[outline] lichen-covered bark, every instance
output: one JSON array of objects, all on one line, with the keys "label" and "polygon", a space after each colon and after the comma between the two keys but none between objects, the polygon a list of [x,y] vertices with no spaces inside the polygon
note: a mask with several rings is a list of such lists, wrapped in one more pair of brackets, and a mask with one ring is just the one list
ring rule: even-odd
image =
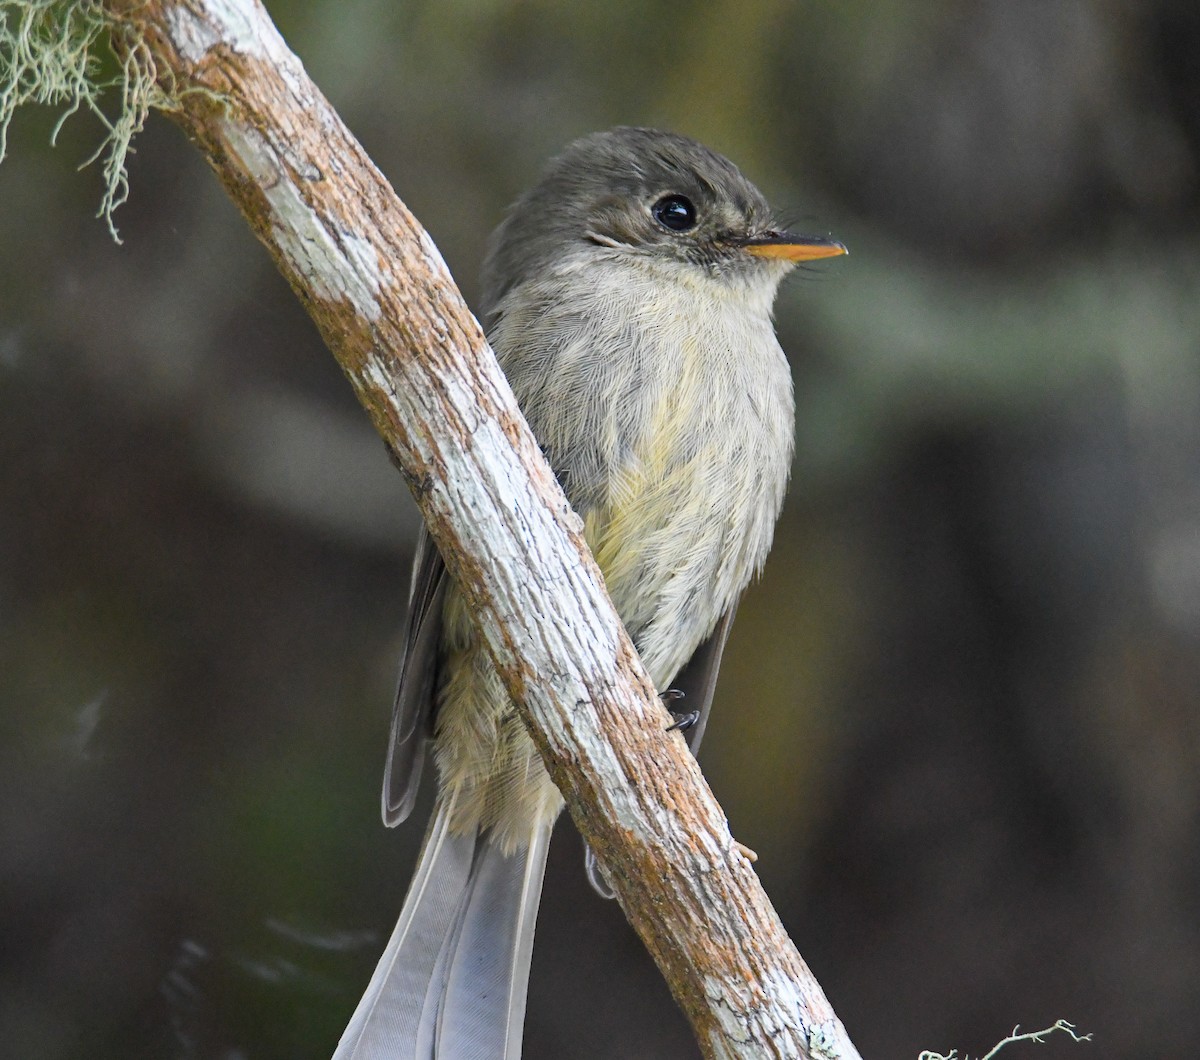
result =
[{"label": "lichen-covered bark", "polygon": [[201,150],[308,310],[408,480],[426,520],[576,822],[604,864],[626,915],[646,942],[709,1057],[857,1057],[844,1029],[786,934],[680,735],[664,733],[669,721],[610,603],[578,522],[540,452],[477,323],[465,306],[436,248],[290,53],[257,0],[106,0],[105,7],[149,44],[161,83],[180,104],[174,116]]}]

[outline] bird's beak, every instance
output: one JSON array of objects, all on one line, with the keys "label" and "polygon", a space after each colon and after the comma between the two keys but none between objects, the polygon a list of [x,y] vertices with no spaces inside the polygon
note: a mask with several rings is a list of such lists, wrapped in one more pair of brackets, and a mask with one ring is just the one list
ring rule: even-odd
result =
[{"label": "bird's beak", "polygon": [[807,261],[843,255],[849,253],[845,245],[837,241],[798,235],[786,232],[771,232],[764,235],[745,240],[742,245],[747,252],[759,257],[779,259],[795,262]]}]

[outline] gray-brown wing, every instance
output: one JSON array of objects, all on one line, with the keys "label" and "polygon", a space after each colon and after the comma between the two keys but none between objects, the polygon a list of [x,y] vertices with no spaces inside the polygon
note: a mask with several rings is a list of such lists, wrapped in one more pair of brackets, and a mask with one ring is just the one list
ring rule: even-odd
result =
[{"label": "gray-brown wing", "polygon": [[[736,601],[719,620],[708,638],[700,644],[690,659],[669,686],[684,693],[680,706],[684,712],[697,711],[697,722],[685,733],[693,755],[697,754],[706,726],[714,694],[720,663],[736,610]],[[592,888],[602,897],[610,899],[615,897],[615,893],[607,882],[589,845],[585,844],[585,871]]]},{"label": "gray-brown wing", "polygon": [[712,702],[722,655],[732,624],[736,609],[736,602],[718,621],[709,637],[699,645],[691,658],[671,683],[671,687],[684,693],[684,697],[679,704],[683,711],[698,713],[698,721],[685,733],[693,755],[697,755],[706,726]]},{"label": "gray-brown wing", "polygon": [[437,674],[442,611],[448,578],[440,552],[422,526],[415,556],[405,639],[405,648],[393,710],[382,794],[382,812],[384,823],[391,828],[405,819],[411,812],[417,797],[427,743],[432,731],[434,696]]}]

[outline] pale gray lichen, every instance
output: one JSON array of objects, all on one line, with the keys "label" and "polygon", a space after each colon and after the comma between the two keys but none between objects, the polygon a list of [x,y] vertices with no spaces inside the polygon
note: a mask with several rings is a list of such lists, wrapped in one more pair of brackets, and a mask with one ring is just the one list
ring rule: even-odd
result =
[{"label": "pale gray lichen", "polygon": [[[1002,1050],[1011,1045],[1026,1042],[1041,1043],[1046,1036],[1057,1031],[1065,1032],[1076,1042],[1092,1041],[1092,1034],[1079,1034],[1075,1025],[1061,1018],[1050,1026],[1038,1031],[1021,1033],[1018,1026],[1014,1028],[1012,1033],[992,1048],[981,1060],[993,1060]],[[919,1056],[919,1060],[958,1060],[957,1050],[951,1050],[947,1055],[925,1049]]]},{"label": "pale gray lichen", "polygon": [[[97,215],[104,219],[115,241],[120,242],[113,220],[114,211],[129,198],[126,165],[133,138],[141,131],[151,108],[170,109],[174,105],[171,97],[158,86],[154,61],[145,43],[136,37],[126,23],[116,21],[94,0],[0,0],[0,163],[6,157],[8,128],[17,108],[31,103],[63,108],[50,138],[53,146],[66,119],[81,110],[97,118],[105,130],[98,148],[79,168],[101,159],[104,190]],[[102,58],[110,53],[109,43],[113,33],[122,35],[116,73],[105,74]],[[113,117],[105,112],[100,101],[114,91],[118,97]]]}]

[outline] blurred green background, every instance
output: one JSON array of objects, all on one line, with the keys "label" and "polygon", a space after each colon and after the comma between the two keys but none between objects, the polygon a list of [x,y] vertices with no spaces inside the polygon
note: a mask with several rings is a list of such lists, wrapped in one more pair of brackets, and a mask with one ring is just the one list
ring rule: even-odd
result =
[{"label": "blurred green background", "polygon": [[[794,227],[843,239],[853,252],[788,282],[777,313],[798,386],[798,451],[790,497],[764,579],[745,598],[731,642],[701,763],[797,942],[865,1057],[914,1057],[925,1047],[982,1053],[1016,1023],[1032,1029],[1066,1016],[1097,1036],[1091,1047],[1050,1040],[1037,1056],[1194,1057],[1200,1030],[1200,298],[1200,8],[1191,0],[1002,0],[545,2],[317,0],[269,5],[290,44],[438,243],[470,300],[487,233],[548,157],[577,135],[615,124],[652,124],[692,134],[734,158]],[[378,790],[416,516],[401,481],[299,306],[184,137],[160,117],[137,142],[119,248],[95,219],[100,173],[74,170],[98,142],[98,128],[76,117],[50,151],[51,113],[21,113],[0,178],[0,1052],[16,1058],[315,1058],[329,1055],[368,978],[402,900],[422,826],[382,829]],[[586,889],[579,843],[565,822],[554,846],[533,968],[527,1058],[694,1057],[689,1031],[617,908]]]}]

